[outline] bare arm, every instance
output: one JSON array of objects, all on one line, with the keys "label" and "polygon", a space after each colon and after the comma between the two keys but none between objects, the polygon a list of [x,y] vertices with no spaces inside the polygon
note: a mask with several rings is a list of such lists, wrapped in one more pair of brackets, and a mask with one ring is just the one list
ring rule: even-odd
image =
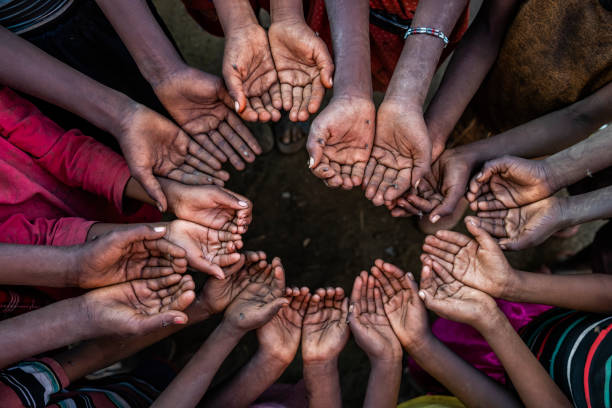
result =
[{"label": "bare arm", "polygon": [[340,382],[338,368],[338,362],[337,358],[322,362],[304,362],[303,374],[309,403],[309,408],[338,408],[342,406],[342,402]]},{"label": "bare arm", "polygon": [[7,285],[28,285],[32,286],[43,285],[53,287],[62,287],[75,286],[74,278],[77,274],[79,269],[78,262],[77,247],[61,247],[2,244],[0,248],[0,262],[3,266],[0,282]]}]

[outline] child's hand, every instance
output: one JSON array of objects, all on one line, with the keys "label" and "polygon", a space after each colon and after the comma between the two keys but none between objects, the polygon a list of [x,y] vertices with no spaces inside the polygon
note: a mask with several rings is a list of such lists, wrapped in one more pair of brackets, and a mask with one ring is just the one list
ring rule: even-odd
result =
[{"label": "child's hand", "polygon": [[87,314],[96,328],[101,331],[101,335],[142,335],[173,324],[185,324],[188,316],[182,311],[192,303],[195,297],[193,280],[190,275],[182,275],[174,274],[160,278],[136,280],[94,290],[83,295]]},{"label": "child's hand", "polygon": [[239,332],[246,332],[260,327],[268,322],[278,312],[280,308],[288,306],[289,300],[284,297],[285,291],[285,281],[284,272],[279,259],[275,258],[270,265],[252,275],[248,284],[230,304],[227,308],[224,315],[224,322]]},{"label": "child's hand", "polygon": [[302,329],[302,324],[311,296],[307,287],[295,288],[287,288],[286,295],[291,301],[288,307],[281,308],[277,314],[268,322],[257,330],[257,335],[260,351],[282,363],[283,365],[288,366],[293,360],[300,344]]},{"label": "child's hand", "polygon": [[185,258],[186,254],[182,248],[164,239],[166,229],[155,230],[147,226],[139,226],[127,230],[111,232],[81,246],[77,251],[78,262],[75,269],[76,275],[73,280],[78,287],[89,289],[139,279],[145,279],[166,276],[176,273],[182,273],[186,271],[187,262]]},{"label": "child's hand", "polygon": [[402,354],[401,344],[395,334],[385,313],[380,290],[375,284],[376,280],[373,276],[369,276],[364,270],[355,280],[350,300],[351,304],[348,318],[351,330],[357,343],[366,353],[371,361],[386,361],[401,360]]},{"label": "child's hand", "polygon": [[479,226],[492,235],[499,238],[498,243],[502,249],[519,250],[536,246],[548,239],[552,234],[563,228],[563,201],[556,197],[551,197],[517,208],[488,211],[481,211],[477,213]]},{"label": "child's hand", "polygon": [[200,271],[214,276],[220,279],[226,278],[221,267],[231,265],[239,261],[241,256],[235,252],[243,246],[240,235],[208,228],[192,222],[181,220],[176,220],[168,224],[165,238],[185,249],[187,255],[187,259],[190,266]]},{"label": "child's hand", "polygon": [[196,223],[206,227],[235,234],[242,234],[246,232],[252,219],[252,205],[248,199],[223,188],[216,186],[205,185],[193,186],[169,180],[162,184],[167,197],[169,208],[178,218]]},{"label": "child's hand", "polygon": [[466,285],[452,276],[446,268],[434,260],[430,262],[434,269],[427,265],[422,268],[419,296],[424,302],[427,308],[444,318],[467,324],[479,329],[489,322],[498,310],[497,306],[492,297],[481,291]]},{"label": "child's hand", "polygon": [[426,342],[431,335],[429,328],[428,317],[424,304],[418,296],[418,287],[411,273],[406,273],[397,267],[378,259],[370,271],[378,282],[377,286],[381,288],[382,299],[384,310],[393,330],[404,348],[410,350]]},{"label": "child's hand", "polygon": [[488,211],[515,208],[535,202],[550,196],[556,192],[555,183],[545,162],[537,160],[528,160],[509,156],[505,156],[486,163],[480,173],[474,177],[470,183],[467,197],[470,202],[470,208],[474,211]]},{"label": "child's hand", "polygon": [[495,297],[501,297],[517,284],[517,275],[514,269],[510,266],[503,253],[493,238],[485,231],[476,225],[476,219],[467,216],[465,220],[468,231],[476,238],[472,239],[462,234],[451,231],[439,231],[433,236],[427,236],[423,248],[425,254],[422,260],[428,257],[449,271],[453,278],[459,280],[465,284],[483,291]]},{"label": "child's hand", "polygon": [[324,289],[317,289],[315,293],[311,298],[304,318],[302,332],[302,356],[305,364],[326,362],[337,358],[347,342],[350,334],[347,323],[348,307],[348,300],[344,295],[343,288],[330,288]]}]

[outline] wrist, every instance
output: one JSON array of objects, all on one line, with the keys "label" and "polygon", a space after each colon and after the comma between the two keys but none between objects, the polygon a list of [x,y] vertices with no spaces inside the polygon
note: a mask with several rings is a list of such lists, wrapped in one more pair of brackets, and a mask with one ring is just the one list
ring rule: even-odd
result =
[{"label": "wrist", "polygon": [[337,370],[338,362],[338,356],[334,356],[326,360],[313,360],[309,361],[307,360],[303,360],[303,369],[305,374],[308,373],[315,375],[321,375],[329,373]]},{"label": "wrist", "polygon": [[397,370],[401,370],[402,362],[402,355],[400,354],[398,355],[391,356],[388,358],[370,358],[371,371],[375,372],[392,372]]},{"label": "wrist", "polygon": [[234,324],[227,319],[225,316],[218,327],[219,331],[229,338],[234,339],[239,339],[243,337],[248,331]]},{"label": "wrist", "polygon": [[429,348],[436,339],[435,338],[430,330],[427,330],[427,332],[416,338],[404,339],[401,340],[402,346],[409,354],[420,353]]},{"label": "wrist", "polygon": [[276,376],[280,376],[290,364],[293,360],[293,358],[289,361],[287,361],[283,358],[279,356],[271,350],[268,350],[260,346],[255,355],[253,359],[259,366],[264,367],[266,371],[275,375]]},{"label": "wrist", "polygon": [[162,83],[170,78],[182,70],[188,68],[188,66],[180,57],[177,52],[173,52],[172,55],[151,57],[147,59],[139,65],[139,68],[144,77],[154,90]]},{"label": "wrist", "polygon": [[272,24],[277,23],[305,23],[303,9],[302,0],[271,0],[270,5],[270,15]]},{"label": "wrist", "polygon": [[499,330],[502,325],[507,321],[507,319],[503,312],[495,305],[495,307],[491,307],[487,309],[484,313],[480,313],[475,321],[470,324],[472,326],[481,333],[483,337],[487,338],[487,336]]},{"label": "wrist", "polygon": [[115,334],[115,333],[104,329],[103,325],[97,320],[97,314],[95,313],[94,296],[96,291],[94,290],[83,295],[69,300],[74,300],[75,304],[71,305],[72,309],[78,316],[78,323],[68,329],[71,331],[78,330],[80,339],[84,339],[98,337]]},{"label": "wrist", "polygon": [[401,106],[402,110],[406,112],[417,113],[421,116],[424,115],[422,103],[419,103],[419,101],[412,97],[407,96],[393,95],[388,95],[386,94],[383,100],[381,105],[388,104],[393,104]]},{"label": "wrist", "polygon": [[548,184],[553,192],[556,192],[570,184],[567,175],[568,168],[563,161],[559,159],[553,155],[541,160],[546,175],[546,179]]},{"label": "wrist", "polygon": [[81,282],[81,273],[84,264],[83,260],[87,257],[86,252],[87,243],[76,246],[68,247],[66,252],[66,261],[64,269],[65,278],[64,279],[66,287],[83,287],[83,282]]}]

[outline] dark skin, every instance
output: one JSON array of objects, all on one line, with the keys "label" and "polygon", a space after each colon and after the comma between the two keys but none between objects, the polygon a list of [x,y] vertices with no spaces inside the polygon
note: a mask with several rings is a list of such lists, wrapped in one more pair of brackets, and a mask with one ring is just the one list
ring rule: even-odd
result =
[{"label": "dark skin", "polygon": [[[550,377],[544,368],[536,359],[489,295],[466,285],[452,277],[449,271],[435,261],[432,269],[427,267],[423,269],[419,294],[427,308],[448,319],[471,325],[483,335],[503,365],[513,385],[525,406],[530,407],[568,407],[572,406],[563,393]],[[513,401],[507,394],[504,402]],[[486,401],[481,400],[477,405],[483,405]],[[488,405],[494,400],[488,400]]]},{"label": "dark skin", "polygon": [[426,253],[421,259],[429,268],[443,268],[456,280],[471,287],[510,301],[546,304],[569,309],[606,313],[610,312],[612,280],[609,275],[596,274],[576,275],[556,275],[533,273],[516,270],[510,266],[493,238],[483,229],[477,226],[477,220],[473,217],[466,217],[466,224],[469,231],[474,235],[474,239],[452,231],[439,231],[434,239],[429,238],[429,243],[424,246]]},{"label": "dark skin", "polygon": [[289,112],[289,120],[294,121],[306,121],[310,115],[317,112],[325,95],[325,90],[332,87],[332,77],[334,69],[334,64],[325,44],[306,24],[303,14],[303,5],[301,0],[274,0],[270,2],[272,23],[268,32],[271,51],[280,83],[281,95],[284,110]]},{"label": "dark skin", "polygon": [[358,1],[336,0],[326,2],[332,37],[336,70],[334,77],[334,95],[327,107],[313,121],[308,138],[307,147],[310,157],[308,165],[314,175],[324,180],[328,186],[349,189],[361,185],[366,165],[371,153],[374,135],[375,108],[372,99],[372,92],[368,20],[369,10],[369,2],[362,0]]}]

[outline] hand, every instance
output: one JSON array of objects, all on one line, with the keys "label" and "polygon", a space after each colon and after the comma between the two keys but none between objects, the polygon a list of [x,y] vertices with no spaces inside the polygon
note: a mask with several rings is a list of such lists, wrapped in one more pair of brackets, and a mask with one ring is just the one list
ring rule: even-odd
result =
[{"label": "hand", "polygon": [[220,163],[229,160],[236,169],[241,170],[245,168],[244,162],[253,162],[256,155],[262,154],[261,148],[255,138],[249,130],[231,110],[233,103],[220,78],[203,72],[183,64],[179,69],[159,83],[154,86],[155,93],[164,106],[180,126],[208,153],[206,164],[216,169],[220,168]]},{"label": "hand", "polygon": [[187,254],[187,260],[190,266],[200,271],[214,276],[220,279],[226,278],[221,267],[230,265],[239,261],[240,255],[235,252],[243,246],[240,235],[213,229],[199,225],[189,221],[179,220],[175,220],[168,224],[165,238],[169,241],[179,246],[185,250]]},{"label": "hand", "polygon": [[231,97],[235,102],[235,109],[245,120],[266,122],[270,120],[278,121],[281,115],[279,110],[282,106],[280,90],[276,69],[271,54],[267,36],[265,30],[256,23],[245,25],[240,28],[230,32],[226,36],[222,72]]},{"label": "hand", "polygon": [[485,211],[479,211],[475,220],[479,226],[490,234],[499,238],[498,243],[503,250],[520,250],[536,246],[548,239],[551,235],[563,228],[562,221],[563,207],[562,202],[559,198],[553,196],[521,207],[501,210]]},{"label": "hand", "polygon": [[433,236],[427,236],[423,247],[426,257],[430,257],[434,263],[438,263],[455,279],[467,285],[485,292],[495,297],[503,297],[512,287],[516,286],[517,275],[506,259],[503,253],[493,238],[485,231],[476,225],[476,220],[472,217],[466,217],[466,225],[468,230],[476,239],[471,239],[464,235],[453,231],[439,231]]},{"label": "hand", "polygon": [[379,207],[386,201],[391,201],[396,199],[406,192],[411,186],[417,188],[422,179],[431,172],[431,143],[421,109],[408,108],[399,102],[394,100],[390,101],[386,100],[379,107],[376,120],[376,132],[372,153],[366,169],[364,183],[366,197]]},{"label": "hand", "polygon": [[246,198],[223,188],[216,186],[192,186],[168,180],[162,183],[168,200],[169,209],[180,219],[193,222],[212,229],[230,232],[234,234],[245,234],[252,219],[252,203]]},{"label": "hand", "polygon": [[287,288],[286,295],[291,301],[288,307],[283,307],[279,311],[272,319],[257,330],[257,335],[260,351],[282,363],[283,365],[288,366],[293,360],[299,348],[302,330],[302,324],[311,296],[307,287],[303,287],[299,289],[296,287],[291,289]]},{"label": "hand", "polygon": [[370,156],[374,134],[375,107],[370,98],[344,97],[333,97],[325,109],[315,118],[310,129],[307,144],[307,148],[310,155],[309,166],[314,175],[322,179],[331,187],[342,187],[346,189],[361,185],[363,178],[366,164]]},{"label": "hand", "polygon": [[410,272],[406,273],[397,267],[378,259],[371,269],[372,276],[377,280],[376,284],[381,290],[384,311],[395,334],[404,348],[408,350],[416,348],[431,337],[431,333],[429,329],[428,316],[424,305],[418,295],[418,286]]},{"label": "hand", "polygon": [[432,268],[426,265],[422,268],[419,296],[423,301],[427,308],[444,318],[471,325],[478,330],[488,323],[499,310],[492,297],[481,291],[466,285],[453,277],[445,268],[434,260]]},{"label": "hand", "polygon": [[284,20],[273,22],[268,31],[271,52],[274,60],[280,83],[281,94],[284,110],[290,111],[289,117],[290,121],[306,121],[311,114],[317,113],[325,94],[325,88],[331,88],[334,65],[326,45],[308,26],[303,19]]},{"label": "hand", "polygon": [[356,342],[366,353],[371,360],[386,361],[401,360],[402,354],[401,344],[395,334],[385,313],[380,290],[375,284],[375,278],[362,271],[360,275],[356,277],[351,296],[348,321]]},{"label": "hand", "polygon": [[439,205],[445,199],[437,189],[437,182],[433,179],[429,177],[425,177],[421,181],[417,189],[412,189],[396,200],[391,202],[385,202],[393,217],[406,217],[416,215],[420,217],[424,214],[428,214]]},{"label": "hand", "polygon": [[500,210],[520,207],[548,197],[556,192],[553,186],[550,171],[544,161],[520,159],[516,157],[506,156],[501,158],[487,162],[480,173],[470,182],[469,190],[467,197],[470,202],[470,208],[475,211],[483,211]]},{"label": "hand", "polygon": [[267,323],[278,313],[280,308],[288,306],[289,300],[283,296],[285,293],[285,281],[284,272],[279,259],[275,258],[271,265],[251,276],[248,284],[230,304],[227,308],[224,315],[224,322],[230,326],[235,330],[243,333],[260,327]]},{"label": "hand", "polygon": [[222,312],[250,282],[250,277],[264,270],[269,265],[266,261],[266,254],[262,251],[254,252],[250,251],[246,251],[240,258],[238,262],[226,268],[222,268],[226,279],[209,278],[206,282],[201,292],[196,301],[201,300],[203,313],[208,316]]},{"label": "hand", "polygon": [[327,362],[336,359],[346,344],[350,334],[347,322],[348,308],[348,300],[345,296],[342,288],[330,288],[324,289],[317,289],[315,293],[311,298],[303,321],[301,350],[304,364]]},{"label": "hand", "polygon": [[214,168],[205,163],[211,157],[198,144],[172,122],[159,114],[139,104],[134,104],[126,114],[117,138],[132,175],[158,204],[158,209],[163,213],[167,208],[167,201],[159,182],[154,175],[166,177],[187,184],[210,184],[212,180],[211,176],[222,180],[230,177],[224,172],[218,171],[221,167],[220,163]]},{"label": "hand", "polygon": [[187,315],[181,311],[192,303],[195,297],[194,289],[195,285],[190,275],[182,275],[174,274],[159,278],[137,280],[105,287],[88,292],[83,296],[87,312],[92,324],[100,330],[102,335],[142,335],[172,324],[187,324]]},{"label": "hand", "polygon": [[86,289],[95,288],[138,279],[156,278],[186,271],[187,263],[185,250],[163,238],[166,232],[165,228],[153,229],[147,226],[139,226],[127,230],[111,232],[81,246],[78,250],[77,273],[74,279],[78,287]]}]

